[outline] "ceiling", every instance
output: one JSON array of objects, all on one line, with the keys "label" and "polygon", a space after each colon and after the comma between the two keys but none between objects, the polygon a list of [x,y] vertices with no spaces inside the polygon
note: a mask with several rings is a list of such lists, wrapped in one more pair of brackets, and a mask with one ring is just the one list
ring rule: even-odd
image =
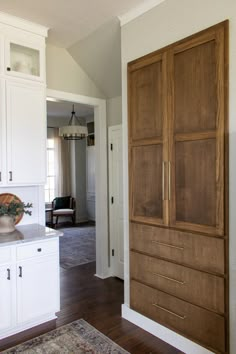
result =
[{"label": "ceiling", "polygon": [[[68,118],[68,122],[71,116],[72,106],[73,102],[63,101],[48,101],[47,99],[47,116],[51,118],[59,118],[63,119],[64,118]],[[94,110],[93,106],[86,105],[77,103],[74,104],[76,116],[79,118],[80,117],[84,117],[93,116],[94,112]]]},{"label": "ceiling", "polygon": [[76,42],[86,37],[101,26],[115,17],[124,15],[125,14],[134,8],[151,0],[68,0],[0,0],[0,11],[43,25],[50,28],[48,42],[60,47],[67,48]]}]

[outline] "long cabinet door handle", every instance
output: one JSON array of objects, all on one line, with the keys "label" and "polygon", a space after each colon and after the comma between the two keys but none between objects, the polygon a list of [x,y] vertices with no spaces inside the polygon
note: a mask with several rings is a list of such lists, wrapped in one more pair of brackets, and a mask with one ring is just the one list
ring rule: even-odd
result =
[{"label": "long cabinet door handle", "polygon": [[163,307],[155,303],[151,305],[153,305],[153,306],[162,310],[172,315],[177,317],[182,320],[186,319],[187,316],[182,316],[165,308],[166,307]]},{"label": "long cabinet door handle", "polygon": [[10,280],[11,278],[10,269],[8,267],[7,272],[7,280]]},{"label": "long cabinet door handle", "polygon": [[164,202],[165,198],[165,163],[163,160],[162,165],[162,199]]},{"label": "long cabinet door handle", "polygon": [[168,165],[168,198],[170,202],[171,199],[171,163],[169,160]]},{"label": "long cabinet door handle", "polygon": [[150,273],[153,274],[155,276],[157,276],[170,281],[177,283],[181,285],[185,285],[186,283],[185,281],[181,281],[167,276],[157,273],[153,272]]},{"label": "long cabinet door handle", "polygon": [[0,170],[0,183],[2,180],[2,172]]},{"label": "long cabinet door handle", "polygon": [[13,176],[12,171],[9,171],[9,181],[13,181]]},{"label": "long cabinet door handle", "polygon": [[21,277],[22,279],[23,274],[21,265],[20,267],[19,265],[19,277]]},{"label": "long cabinet door handle", "polygon": [[178,246],[177,246],[170,244],[165,243],[153,240],[152,239],[152,243],[153,243],[163,246],[172,248],[177,249],[183,251],[184,251],[184,247]]}]

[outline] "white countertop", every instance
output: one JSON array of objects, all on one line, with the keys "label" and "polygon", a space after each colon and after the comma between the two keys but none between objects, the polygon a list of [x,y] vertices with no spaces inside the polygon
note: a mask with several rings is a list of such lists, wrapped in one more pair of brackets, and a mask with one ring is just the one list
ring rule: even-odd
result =
[{"label": "white countertop", "polygon": [[9,245],[9,246],[13,245],[18,244],[40,240],[45,240],[50,238],[63,236],[63,232],[46,227],[42,225],[36,224],[30,224],[28,225],[16,226],[16,230],[14,232],[6,234],[0,234],[0,247]]}]

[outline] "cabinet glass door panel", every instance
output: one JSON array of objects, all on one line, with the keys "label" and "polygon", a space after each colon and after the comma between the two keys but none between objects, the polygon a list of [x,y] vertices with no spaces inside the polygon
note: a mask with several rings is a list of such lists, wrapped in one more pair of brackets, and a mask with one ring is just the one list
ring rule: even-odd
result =
[{"label": "cabinet glass door panel", "polygon": [[206,225],[214,227],[216,226],[216,143],[214,139],[206,140],[179,142],[176,143],[175,171],[176,191],[176,222],[194,223],[195,224]]},{"label": "cabinet glass door panel", "polygon": [[133,147],[131,155],[132,162],[131,203],[131,218],[136,220],[145,221],[155,220],[162,223],[163,215],[163,204],[162,175],[163,158],[162,155],[162,145],[151,145],[149,146],[145,146]]},{"label": "cabinet glass door panel", "polygon": [[10,67],[12,71],[18,72],[24,74],[35,76],[40,76],[40,51],[36,49],[24,46],[14,43],[10,42]]}]

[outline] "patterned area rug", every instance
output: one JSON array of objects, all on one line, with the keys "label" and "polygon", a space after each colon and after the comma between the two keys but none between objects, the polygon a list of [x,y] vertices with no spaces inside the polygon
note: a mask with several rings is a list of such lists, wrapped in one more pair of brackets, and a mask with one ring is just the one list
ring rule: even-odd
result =
[{"label": "patterned area rug", "polygon": [[59,328],[41,336],[35,338],[17,346],[3,352],[3,353],[8,354],[20,353],[29,354],[130,354],[89,324],[85,320],[81,319],[72,323]]},{"label": "patterned area rug", "polygon": [[62,268],[67,269],[80,265],[96,261],[96,253],[95,230],[95,226],[84,226],[82,227],[75,227],[60,229],[60,231],[63,231],[64,235],[63,237],[60,237],[60,264]]}]

